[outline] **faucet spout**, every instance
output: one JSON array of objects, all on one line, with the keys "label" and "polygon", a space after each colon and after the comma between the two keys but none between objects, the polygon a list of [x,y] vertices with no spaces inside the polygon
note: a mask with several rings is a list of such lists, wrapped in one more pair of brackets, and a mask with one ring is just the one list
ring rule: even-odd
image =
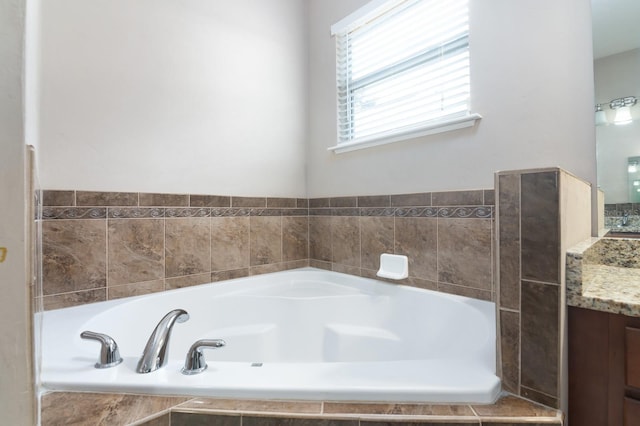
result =
[{"label": "faucet spout", "polygon": [[189,315],[184,309],[177,309],[171,311],[162,318],[155,328],[148,340],[136,370],[139,373],[148,373],[157,370],[168,363],[168,347],[172,329],[176,322],[181,323],[185,322],[189,319]]}]

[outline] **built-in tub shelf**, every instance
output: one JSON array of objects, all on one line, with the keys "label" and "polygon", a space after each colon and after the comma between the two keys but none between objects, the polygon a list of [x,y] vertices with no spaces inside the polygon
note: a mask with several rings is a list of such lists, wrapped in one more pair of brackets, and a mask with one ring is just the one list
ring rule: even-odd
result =
[{"label": "built-in tub shelf", "polygon": [[42,396],[42,426],[63,424],[92,425],[99,424],[120,425],[172,426],[197,424],[237,426],[277,425],[286,419],[286,424],[292,426],[370,426],[402,420],[416,426],[438,424],[473,425],[497,425],[506,423],[510,425],[563,425],[561,412],[509,394],[504,395],[493,405],[433,405],[421,403],[387,403],[251,400],[240,400],[143,395],[52,392]]}]

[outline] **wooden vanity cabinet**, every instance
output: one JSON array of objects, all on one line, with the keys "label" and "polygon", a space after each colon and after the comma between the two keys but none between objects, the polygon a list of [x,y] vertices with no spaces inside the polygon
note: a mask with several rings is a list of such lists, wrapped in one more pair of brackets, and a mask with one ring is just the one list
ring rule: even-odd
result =
[{"label": "wooden vanity cabinet", "polygon": [[569,329],[569,409],[567,421],[570,426],[592,425],[625,426],[640,426],[640,318],[608,313],[581,308],[569,307],[568,325]]}]

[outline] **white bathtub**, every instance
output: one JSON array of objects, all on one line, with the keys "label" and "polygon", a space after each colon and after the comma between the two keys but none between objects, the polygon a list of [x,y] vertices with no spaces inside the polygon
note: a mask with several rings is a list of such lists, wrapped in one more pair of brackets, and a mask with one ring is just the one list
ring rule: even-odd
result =
[{"label": "white bathtub", "polygon": [[[310,268],[304,268],[143,296],[44,312],[43,325],[41,384],[45,390],[74,390],[248,398],[390,401],[419,401],[439,403],[493,403],[500,393],[500,381],[496,374],[495,307],[492,303]],[[174,325],[169,348],[169,363],[159,370],[146,374],[136,374],[135,369],[149,335],[162,317],[175,307],[187,310],[191,319]],[[110,369],[95,369],[100,347],[97,342],[80,339],[80,333],[85,330],[109,334],[118,344],[124,362]],[[191,343],[204,338],[226,340],[224,348],[203,351],[209,367],[203,373],[189,376],[180,373]]]}]

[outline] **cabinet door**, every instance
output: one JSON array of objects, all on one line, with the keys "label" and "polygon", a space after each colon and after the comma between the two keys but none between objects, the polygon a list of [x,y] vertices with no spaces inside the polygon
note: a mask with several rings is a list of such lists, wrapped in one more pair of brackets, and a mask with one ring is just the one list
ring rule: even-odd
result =
[{"label": "cabinet door", "polygon": [[625,377],[626,385],[640,389],[640,329],[631,327],[626,327],[625,330]]},{"label": "cabinet door", "polygon": [[624,426],[640,426],[640,401],[628,397],[624,399]]}]

